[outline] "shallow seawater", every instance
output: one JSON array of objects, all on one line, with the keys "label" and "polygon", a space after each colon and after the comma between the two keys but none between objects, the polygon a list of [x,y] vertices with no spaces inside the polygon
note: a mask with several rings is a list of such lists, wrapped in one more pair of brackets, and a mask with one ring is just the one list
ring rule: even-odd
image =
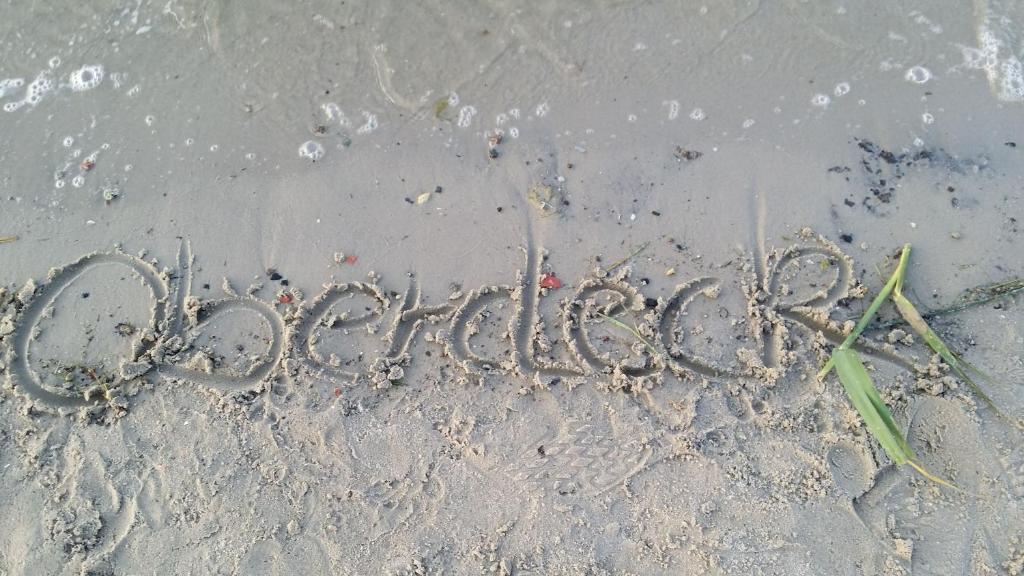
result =
[{"label": "shallow seawater", "polygon": [[[1024,276],[1019,249],[1024,202],[1024,4],[1012,1],[936,2],[438,2],[101,1],[68,5],[6,1],[0,8],[0,377],[0,574],[367,574],[915,574],[1018,573],[1024,565],[1024,459],[1018,431],[987,407],[884,307],[864,346],[871,374],[924,466],[965,489],[950,491],[894,465],[865,429],[834,376],[818,383],[813,374],[884,282],[902,245],[914,245],[906,293],[925,312],[949,307],[964,290]],[[1011,419],[1024,416],[1018,390],[1024,369],[1020,298],[1012,295],[932,321],[945,341],[994,377],[985,390]]]}]

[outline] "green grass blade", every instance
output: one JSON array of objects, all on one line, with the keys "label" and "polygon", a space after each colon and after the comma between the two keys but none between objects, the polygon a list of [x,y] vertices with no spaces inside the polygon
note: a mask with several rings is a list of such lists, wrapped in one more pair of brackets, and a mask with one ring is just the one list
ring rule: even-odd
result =
[{"label": "green grass blade", "polygon": [[867,371],[856,352],[852,350],[839,348],[834,351],[832,356],[839,379],[855,408],[863,419],[869,431],[878,441],[894,463],[901,465],[913,459],[914,454],[896,424],[887,406],[882,401]]},{"label": "green grass blade", "polygon": [[[910,250],[910,244],[905,244],[897,269],[889,279],[872,302],[853,330],[840,345],[838,349],[850,349],[854,342],[866,328],[884,302],[890,295],[901,280],[906,268]],[[821,379],[834,367],[834,355],[817,374],[817,379]]]},{"label": "green grass blade", "polygon": [[889,410],[882,400],[856,351],[848,349],[837,349],[832,353],[837,373],[846,393],[865,422],[869,432],[879,443],[893,462],[898,465],[907,464],[924,477],[929,480],[956,490],[961,490],[958,486],[931,473],[916,461],[916,456],[897,426]]},{"label": "green grass blade", "polygon": [[1015,426],[1020,427],[1019,423],[1000,410],[993,400],[975,381],[967,372],[972,369],[980,376],[991,382],[991,378],[953,352],[930,327],[910,301],[898,290],[893,292],[893,299],[898,310],[907,323],[928,345],[935,352],[939,355],[960,379],[964,381],[979,398],[999,417]]}]

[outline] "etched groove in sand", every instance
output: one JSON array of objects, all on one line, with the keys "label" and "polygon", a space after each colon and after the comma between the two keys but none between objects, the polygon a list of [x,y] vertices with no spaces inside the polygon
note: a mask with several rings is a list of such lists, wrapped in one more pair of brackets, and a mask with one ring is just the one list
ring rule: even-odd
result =
[{"label": "etched groove in sand", "polygon": [[723,377],[740,378],[742,374],[720,366],[708,360],[683,353],[681,346],[681,332],[675,329],[685,315],[687,306],[702,294],[707,297],[709,291],[717,290],[721,283],[717,278],[706,277],[698,279],[678,287],[670,299],[659,304],[661,340],[660,344],[667,358],[669,369],[677,375],[683,375],[689,370],[708,377]]},{"label": "etched groove in sand", "polygon": [[[113,264],[125,266],[138,275],[156,303],[153,309],[151,318],[145,332],[154,336],[165,326],[166,314],[167,285],[154,266],[140,259],[121,253],[102,253],[87,255],[57,272],[48,283],[38,289],[18,320],[12,338],[13,342],[9,374],[15,389],[20,390],[37,400],[55,407],[75,407],[91,404],[84,396],[73,396],[53,391],[47,388],[31,366],[32,344],[37,334],[37,326],[46,312],[74,281],[95,267],[106,264]],[[157,344],[158,339],[141,336],[132,351],[131,360],[135,361]]]},{"label": "etched groove in sand", "polygon": [[444,342],[446,353],[455,360],[468,375],[478,377],[498,369],[501,364],[501,360],[484,358],[471,350],[470,339],[478,330],[481,314],[489,304],[503,297],[511,297],[514,288],[508,286],[490,286],[471,291],[464,302],[453,314],[448,334]]},{"label": "etched groove in sand", "polygon": [[[316,350],[324,328],[344,331],[361,325],[365,326],[380,319],[389,308],[391,304],[377,285],[359,282],[338,284],[329,284],[324,286],[324,291],[314,299],[301,305],[296,315],[300,321],[289,334],[290,349],[299,356],[299,360],[307,369],[314,373],[326,373],[333,376],[355,380],[359,377],[359,373],[345,370],[340,359],[336,357],[324,357]],[[364,314],[353,316],[346,314],[331,314],[332,309],[343,300],[360,294],[369,297],[375,301],[376,307]]]},{"label": "etched groove in sand", "polygon": [[[477,380],[492,372],[529,378],[541,389],[567,379],[571,387],[592,376],[611,379],[611,389],[640,390],[663,381],[665,371],[682,379],[694,374],[718,380],[757,379],[775,382],[795,363],[794,344],[801,340],[789,331],[796,326],[838,343],[844,330],[831,315],[844,299],[859,296],[850,258],[836,246],[820,236],[815,245],[797,245],[769,254],[755,270],[766,277],[743,283],[748,315],[732,325],[747,326],[748,335],[736,334],[738,340],[752,339],[755,349],[739,349],[732,364],[726,354],[699,352],[683,340],[687,333],[688,308],[701,298],[717,299],[723,283],[718,277],[703,277],[678,285],[667,299],[649,299],[629,281],[630,270],[624,267],[612,277],[589,277],[578,283],[574,294],[558,303],[559,338],[548,341],[539,309],[541,297],[551,289],[540,287],[542,250],[527,245],[525,270],[517,272],[515,284],[483,286],[459,301],[430,306],[421,304],[421,292],[413,279],[397,311],[376,281],[326,284],[319,295],[282,311],[250,295],[202,301],[190,296],[193,257],[188,242],[181,243],[175,269],[159,271],[154,264],[123,253],[91,254],[57,271],[20,310],[13,333],[9,377],[13,385],[38,401],[58,408],[88,405],[100,401],[96,390],[81,396],[47,388],[31,366],[32,341],[47,310],[79,276],[99,265],[126,266],[148,288],[153,304],[149,327],[137,336],[110,389],[149,373],[219,389],[251,388],[276,375],[296,376],[302,368],[309,376],[371,382],[384,386],[403,377],[415,338],[427,323],[446,323],[447,328],[423,339],[438,343],[461,373]],[[214,320],[232,312],[254,313],[270,332],[264,352],[244,359],[237,372],[217,368],[207,350],[198,350],[198,335],[217,327]],[[912,369],[914,363],[890,346],[864,341],[858,348],[903,368]],[[353,347],[355,359],[345,360],[323,349],[338,342]],[[379,338],[383,345],[366,358],[356,339]],[[341,311],[346,300],[371,300],[357,312]],[[509,316],[506,329],[494,325],[496,308]],[[387,334],[377,335],[386,320],[392,324]],[[568,360],[555,360],[554,345]],[[102,396],[109,400],[109,390],[101,380]],[[480,333],[485,323],[492,333]]]},{"label": "etched groove in sand", "polygon": [[421,293],[418,285],[413,277],[394,322],[393,328],[384,336],[389,345],[386,353],[388,358],[395,359],[407,355],[414,339],[427,321],[435,322],[450,316],[456,308],[450,304],[445,304],[430,306],[421,306]]},{"label": "etched groove in sand", "polygon": [[255,386],[270,376],[283,351],[284,325],[280,318],[269,305],[253,298],[228,298],[201,302],[195,312],[195,322],[188,326],[188,332],[199,332],[217,316],[236,310],[245,310],[259,315],[271,329],[270,343],[263,360],[253,365],[245,375],[239,376],[209,373],[197,370],[184,368],[168,363],[155,363],[157,372],[166,378],[185,381],[213,388],[226,389],[243,389]]},{"label": "etched groove in sand", "polygon": [[513,348],[517,367],[520,373],[535,374],[549,378],[573,377],[582,375],[580,368],[569,364],[539,363],[536,358],[536,335],[538,331],[540,290],[539,281],[541,276],[540,265],[544,253],[530,242],[526,249],[527,262],[526,271],[517,273],[516,288],[512,296],[516,304],[516,312],[510,321],[509,330],[513,337]]},{"label": "etched groove in sand", "polygon": [[[624,364],[614,359],[608,354],[600,352],[591,340],[584,328],[585,324],[602,322],[601,316],[613,317],[623,312],[634,312],[642,310],[644,299],[638,290],[622,280],[601,279],[584,280],[570,301],[569,309],[564,318],[565,336],[573,355],[581,366],[587,366],[593,373],[619,368],[624,375],[637,377],[652,375],[661,371],[664,367],[658,364],[658,358],[645,357],[642,364]],[[603,305],[597,302],[597,296],[602,293],[609,293],[610,301]]]},{"label": "etched groove in sand", "polygon": [[[9,376],[13,387],[37,401],[55,408],[71,408],[97,404],[105,400],[123,384],[153,370],[163,377],[218,388],[241,388],[256,385],[269,375],[280,359],[284,332],[283,322],[270,306],[252,298],[227,298],[197,303],[189,309],[189,296],[192,256],[188,243],[183,243],[178,254],[178,268],[175,273],[159,272],[154,265],[140,258],[120,252],[90,254],[67,266],[52,273],[49,281],[34,291],[26,307],[22,312],[12,335]],[[39,332],[38,324],[54,304],[76,280],[97,267],[105,265],[124,266],[139,277],[154,303],[148,324],[133,342],[129,357],[122,359],[119,375],[99,394],[89,390],[77,396],[48,389],[32,366],[32,344]],[[255,364],[245,375],[235,376],[209,373],[176,365],[196,334],[216,316],[238,309],[252,311],[262,317],[271,330],[271,339],[264,360]]]}]

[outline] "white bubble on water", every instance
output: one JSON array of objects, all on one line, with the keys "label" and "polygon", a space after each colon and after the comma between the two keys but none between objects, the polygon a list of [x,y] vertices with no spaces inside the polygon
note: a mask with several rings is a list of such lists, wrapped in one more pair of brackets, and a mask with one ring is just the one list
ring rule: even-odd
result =
[{"label": "white bubble on water", "polygon": [[699,121],[703,121],[706,117],[705,113],[701,108],[697,107],[699,108],[694,108],[691,112],[689,116],[692,120]]},{"label": "white bubble on water", "polygon": [[509,114],[512,118],[516,119],[519,119],[521,114],[520,109],[518,108],[512,108],[509,110]]},{"label": "white bubble on water", "polygon": [[834,91],[834,95],[837,97],[841,97],[849,93],[851,88],[850,84],[847,82],[841,82],[835,86]]},{"label": "white bubble on water", "polygon": [[943,29],[941,25],[932,21],[932,20],[922,13],[914,9],[909,15],[913,18],[915,23],[927,26],[932,33],[937,35],[942,33]]},{"label": "white bubble on water", "polygon": [[918,84],[923,84],[930,80],[932,76],[931,72],[926,68],[922,66],[913,66],[907,70],[904,77],[907,81]]},{"label": "white bubble on water", "polygon": [[637,116],[634,114],[628,114],[627,117],[627,121],[632,123],[637,121]]},{"label": "white bubble on water", "polygon": [[10,89],[15,89],[21,87],[24,83],[24,78],[7,78],[0,80],[0,96],[2,96],[5,90]]},{"label": "white bubble on water", "polygon": [[54,183],[56,189],[61,189],[65,186],[65,182],[64,179],[56,179]]},{"label": "white bubble on water", "polygon": [[152,115],[149,115],[145,116],[144,121],[148,127],[153,125],[155,121],[155,117]]},{"label": "white bubble on water", "polygon": [[497,126],[501,126],[508,122],[509,118],[507,114],[503,113],[499,113],[496,117],[496,121],[495,122]]},{"label": "white bubble on water", "polygon": [[509,134],[511,138],[518,138],[519,136],[519,131],[517,127],[510,127],[509,130]]},{"label": "white bubble on water", "polygon": [[831,98],[824,94],[820,93],[814,95],[811,100],[811,104],[814,106],[824,108],[828,106],[831,102]]},{"label": "white bubble on water", "polygon": [[742,126],[745,129],[752,127],[755,123],[756,122],[754,119],[750,118],[743,121]]},{"label": "white bubble on water", "polygon": [[184,143],[188,148],[194,144],[194,139],[192,138],[187,138]]},{"label": "white bubble on water", "polygon": [[325,151],[321,144],[312,140],[308,140],[299,147],[298,152],[300,157],[309,159],[314,162],[315,162],[323,158]]},{"label": "white bubble on water", "polygon": [[18,79],[0,79],[0,98],[3,98],[7,92],[17,88],[17,87],[21,85],[15,85],[14,81]]},{"label": "white bubble on water", "polygon": [[369,134],[378,128],[379,124],[377,116],[367,111],[361,111],[364,118],[364,124],[357,129],[357,134]]},{"label": "white bubble on water", "polygon": [[214,144],[210,146],[210,152],[217,152],[219,149],[219,145],[215,144]]},{"label": "white bubble on water", "polygon": [[33,82],[28,85],[23,103],[33,106],[37,105],[43,98],[48,93],[53,89],[54,84],[47,71],[42,71]]},{"label": "white bubble on water", "polygon": [[336,122],[342,126],[350,126],[351,122],[337,104],[333,102],[329,102],[321,105],[321,109],[328,121]]},{"label": "white bubble on water", "polygon": [[545,116],[549,111],[549,104],[546,102],[542,102],[536,106],[535,111],[535,116],[539,118]]},{"label": "white bubble on water", "polygon": [[470,105],[462,107],[459,111],[459,114],[457,122],[458,127],[463,128],[467,128],[471,125],[473,118],[477,112],[476,108]]},{"label": "white bubble on water", "polygon": [[48,64],[49,68],[54,69],[58,67],[61,63],[61,59],[57,56],[53,56],[48,62]]},{"label": "white bubble on water", "polygon": [[922,114],[922,122],[929,125],[934,123],[935,119],[933,115],[930,113],[926,112]]},{"label": "white bubble on water", "polygon": [[667,100],[662,103],[663,106],[668,106],[668,120],[674,120],[678,117],[680,110],[680,104],[678,100]]},{"label": "white bubble on water", "polygon": [[64,138],[62,143],[64,147],[71,147],[74,143],[74,138],[70,136],[68,136]]},{"label": "white bubble on water", "polygon": [[76,175],[71,182],[72,186],[76,188],[80,188],[84,185],[85,181],[84,177],[81,175]]},{"label": "white bubble on water", "polygon": [[919,137],[915,137],[913,143],[915,147],[923,147],[924,143],[924,141]]},{"label": "white bubble on water", "polygon": [[87,65],[73,72],[69,78],[70,86],[73,91],[79,92],[91,90],[99,86],[104,77],[104,68],[100,65]]}]

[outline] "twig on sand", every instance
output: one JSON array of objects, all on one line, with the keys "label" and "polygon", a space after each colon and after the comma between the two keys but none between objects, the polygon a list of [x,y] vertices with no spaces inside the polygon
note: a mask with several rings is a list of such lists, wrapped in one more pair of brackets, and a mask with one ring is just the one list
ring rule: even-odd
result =
[{"label": "twig on sand", "polygon": [[612,324],[629,332],[638,340],[639,340],[652,355],[657,358],[661,356],[657,349],[646,339],[642,336],[637,328],[630,326],[619,320],[603,313],[598,312],[598,315]]},{"label": "twig on sand", "polygon": [[9,243],[18,240],[18,236],[0,236],[0,244]]},{"label": "twig on sand", "polygon": [[[923,312],[921,316],[926,320],[952,315],[971,308],[980,306],[1013,296],[1024,291],[1024,278],[1014,278],[1007,280],[978,286],[965,290],[953,303],[948,306]],[[874,328],[891,328],[909,323],[902,316],[892,320],[875,325]]]},{"label": "twig on sand", "polygon": [[645,250],[650,245],[650,241],[644,243],[631,253],[623,258],[615,262],[605,269],[606,273],[610,273],[620,266],[624,264]]}]

